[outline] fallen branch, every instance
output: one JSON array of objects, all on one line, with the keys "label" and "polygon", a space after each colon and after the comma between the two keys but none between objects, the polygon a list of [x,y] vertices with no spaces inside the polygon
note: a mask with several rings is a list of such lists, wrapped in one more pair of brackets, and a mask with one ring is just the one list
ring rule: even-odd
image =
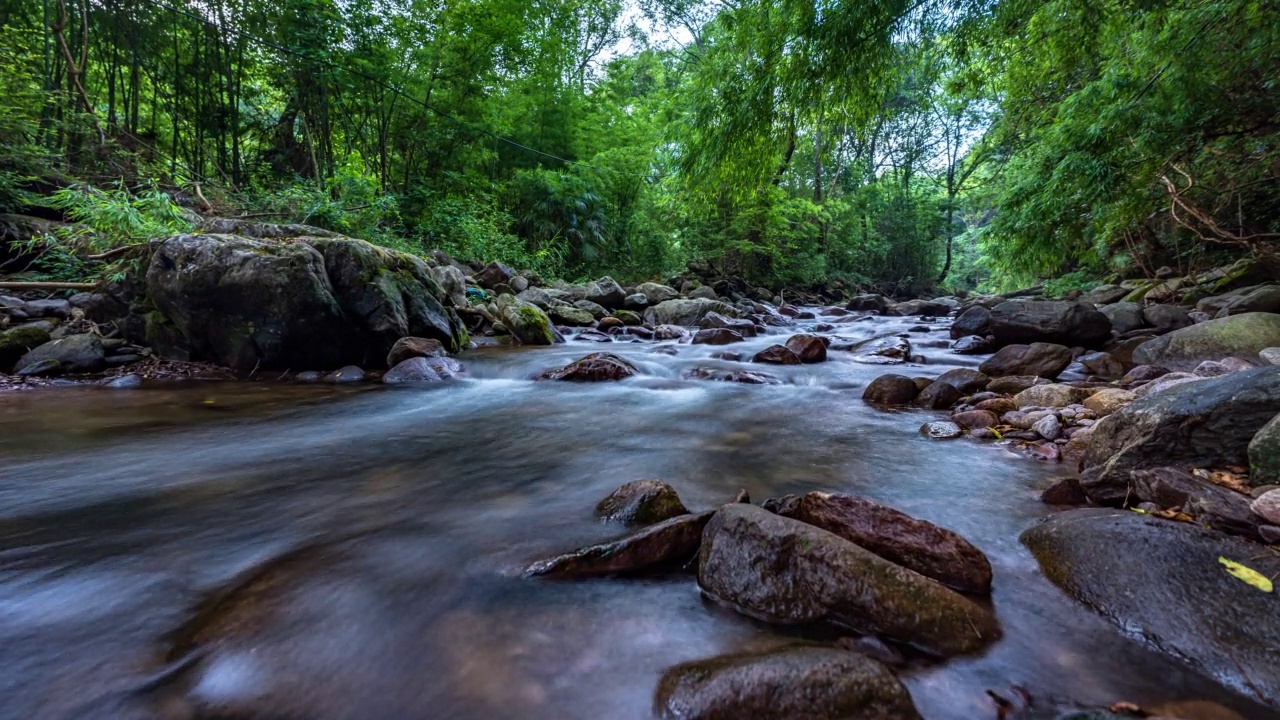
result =
[{"label": "fallen branch", "polygon": [[1034,287],[1003,294],[1002,297],[1009,299],[1040,294],[1044,288],[1043,284]]},{"label": "fallen branch", "polygon": [[93,290],[98,288],[98,283],[70,282],[0,282],[0,290]]},{"label": "fallen branch", "polygon": [[138,249],[147,247],[149,243],[137,243],[120,247],[102,253],[84,256],[87,260],[104,261],[117,257]]}]

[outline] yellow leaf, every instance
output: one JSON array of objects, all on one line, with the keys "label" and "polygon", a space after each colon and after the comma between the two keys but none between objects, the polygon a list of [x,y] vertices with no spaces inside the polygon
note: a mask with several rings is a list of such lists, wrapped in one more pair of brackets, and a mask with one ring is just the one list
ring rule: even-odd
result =
[{"label": "yellow leaf", "polygon": [[1273,585],[1272,581],[1260,573],[1240,563],[1228,559],[1220,556],[1219,561],[1232,576],[1264,592],[1269,593],[1273,592]]}]

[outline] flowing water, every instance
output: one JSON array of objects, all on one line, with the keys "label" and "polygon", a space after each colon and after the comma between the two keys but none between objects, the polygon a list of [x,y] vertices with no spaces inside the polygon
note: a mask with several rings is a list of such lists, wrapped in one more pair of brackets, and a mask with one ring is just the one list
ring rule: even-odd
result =
[{"label": "flowing water", "polygon": [[[170,383],[126,391],[69,387],[0,396],[0,718],[245,718],[493,720],[639,720],[652,717],[652,692],[661,670],[678,662],[788,641],[787,634],[703,601],[691,575],[565,582],[521,578],[520,569],[531,560],[618,534],[591,515],[595,502],[624,481],[656,476],[672,483],[693,510],[724,504],[744,487],[755,500],[816,489],[857,493],[958,531],[987,553],[995,568],[994,606],[1005,636],[983,654],[940,663],[914,663],[902,674],[927,720],[971,720],[997,717],[986,691],[1022,686],[1044,707],[1056,700],[1096,704],[1214,698],[1253,719],[1270,716],[1125,636],[1043,580],[1017,535],[1048,512],[1037,493],[1063,472],[986,443],[926,441],[916,431],[930,413],[875,411],[860,401],[861,387],[890,368],[853,362],[839,351],[826,364],[765,369],[786,381],[770,387],[680,379],[693,366],[748,367],[709,357],[718,347],[680,345],[676,356],[654,352],[656,343],[570,343],[551,349],[486,349],[461,356],[470,379],[426,388],[344,388],[266,383]],[[601,349],[633,359],[644,376],[618,383],[588,385],[530,381],[537,372]],[[929,362],[906,373],[920,376],[978,362],[943,350],[945,331],[912,335]],[[903,331],[918,321],[878,319],[841,325],[835,334],[852,339]],[[775,334],[729,348],[750,354],[786,336]]]}]

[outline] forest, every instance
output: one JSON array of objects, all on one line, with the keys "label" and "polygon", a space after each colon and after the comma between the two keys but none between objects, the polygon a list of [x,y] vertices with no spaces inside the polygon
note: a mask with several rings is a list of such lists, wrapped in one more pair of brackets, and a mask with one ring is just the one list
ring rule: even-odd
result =
[{"label": "forest", "polygon": [[1245,255],[1273,255],[1280,239],[1280,5],[1259,0],[321,0],[0,0],[0,210],[80,220],[79,230],[30,239],[42,251],[26,277],[77,280],[123,270],[83,259],[184,227],[180,206],[269,221],[307,223],[421,255],[438,249],[458,258],[499,261],[554,277],[662,278],[696,259],[762,286],[808,288],[831,282],[903,295],[936,290],[1008,290],[1051,277],[1058,293],[1110,276],[1153,276],[1161,266],[1187,273]]}]

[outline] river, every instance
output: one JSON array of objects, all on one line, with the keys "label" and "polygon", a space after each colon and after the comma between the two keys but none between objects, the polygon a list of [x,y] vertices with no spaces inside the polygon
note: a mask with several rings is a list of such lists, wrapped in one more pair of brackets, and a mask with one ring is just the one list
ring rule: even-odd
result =
[{"label": "river", "polygon": [[[494,720],[640,720],[652,717],[652,692],[661,670],[678,662],[786,641],[787,634],[703,601],[691,575],[571,582],[524,579],[519,570],[531,560],[618,534],[592,517],[595,503],[622,482],[654,476],[672,483],[695,511],[727,502],[743,487],[756,499],[817,489],[857,493],[960,532],[987,553],[995,569],[994,606],[1005,636],[982,655],[940,663],[913,662],[902,675],[927,720],[971,720],[997,717],[986,691],[1024,687],[1039,704],[1214,699],[1253,719],[1271,716],[1121,633],[1044,580],[1017,535],[1051,510],[1038,501],[1039,491],[1065,472],[991,444],[929,441],[916,430],[932,413],[876,411],[859,400],[864,385],[890,368],[853,362],[839,351],[826,364],[764,368],[785,383],[767,386],[683,380],[682,373],[696,366],[746,367],[709,356],[726,348],[680,345],[676,356],[654,352],[655,342],[598,344],[572,340],[551,349],[485,349],[461,355],[469,379],[420,388],[342,387],[265,382],[152,384],[139,389],[61,388],[0,395],[0,718],[246,718]],[[603,349],[626,356],[644,376],[618,383],[588,385],[530,381],[537,372]],[[945,327],[911,337],[928,362],[906,373],[932,375],[980,360],[947,353]],[[849,340],[905,330],[918,320],[879,318],[839,325],[833,334]],[[727,348],[750,354],[787,336],[778,333]]]}]

